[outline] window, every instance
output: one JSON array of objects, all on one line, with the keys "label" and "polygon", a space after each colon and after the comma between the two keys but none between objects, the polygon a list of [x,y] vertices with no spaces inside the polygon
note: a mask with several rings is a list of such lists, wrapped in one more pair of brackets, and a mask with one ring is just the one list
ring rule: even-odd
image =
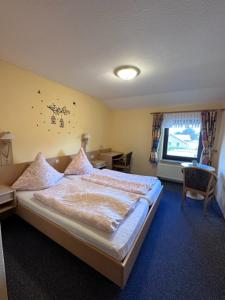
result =
[{"label": "window", "polygon": [[163,159],[182,161],[188,161],[197,160],[199,161],[202,149],[202,146],[200,132],[201,130],[200,125],[195,127],[187,127],[185,126],[181,127],[177,127],[165,128],[164,134],[163,151]]}]

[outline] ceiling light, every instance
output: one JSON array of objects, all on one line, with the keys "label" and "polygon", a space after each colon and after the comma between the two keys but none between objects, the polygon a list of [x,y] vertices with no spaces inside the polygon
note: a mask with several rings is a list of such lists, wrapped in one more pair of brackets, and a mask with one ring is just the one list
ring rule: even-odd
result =
[{"label": "ceiling light", "polygon": [[114,70],[114,74],[118,77],[123,80],[129,80],[133,79],[139,75],[140,73],[140,69],[134,66],[130,66],[126,65],[125,66],[121,66],[117,68]]}]

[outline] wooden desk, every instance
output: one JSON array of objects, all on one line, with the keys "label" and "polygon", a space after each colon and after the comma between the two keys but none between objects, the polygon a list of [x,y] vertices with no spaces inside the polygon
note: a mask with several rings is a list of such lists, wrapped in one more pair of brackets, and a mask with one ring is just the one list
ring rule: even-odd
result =
[{"label": "wooden desk", "polygon": [[116,158],[124,154],[121,152],[113,151],[109,151],[111,152],[103,152],[99,154],[99,159],[105,161],[106,165],[106,168],[111,169],[112,169],[112,164],[113,158]]},{"label": "wooden desk", "polygon": [[184,168],[193,167],[203,169],[210,172],[215,172],[215,168],[211,166],[203,164],[197,163],[199,164],[194,165],[193,163],[186,162],[182,162],[184,163],[181,163],[181,166]]}]

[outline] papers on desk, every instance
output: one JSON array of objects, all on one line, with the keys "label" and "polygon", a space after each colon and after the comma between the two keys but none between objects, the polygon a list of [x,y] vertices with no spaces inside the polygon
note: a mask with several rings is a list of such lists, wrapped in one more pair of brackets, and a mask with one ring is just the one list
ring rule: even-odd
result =
[{"label": "papers on desk", "polygon": [[91,162],[93,166],[94,167],[99,169],[107,167],[106,166],[106,162],[103,160],[95,160],[91,161]]}]

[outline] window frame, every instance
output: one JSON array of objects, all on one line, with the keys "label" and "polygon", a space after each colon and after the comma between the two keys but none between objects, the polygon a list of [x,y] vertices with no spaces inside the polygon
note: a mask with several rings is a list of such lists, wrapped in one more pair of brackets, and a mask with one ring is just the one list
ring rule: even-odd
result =
[{"label": "window frame", "polygon": [[203,147],[202,144],[201,136],[201,132],[200,131],[199,140],[198,151],[197,158],[193,157],[176,156],[170,155],[167,154],[168,144],[169,132],[169,128],[164,128],[163,148],[162,155],[162,159],[174,161],[178,161],[191,162],[194,160],[200,161],[200,159]]}]

